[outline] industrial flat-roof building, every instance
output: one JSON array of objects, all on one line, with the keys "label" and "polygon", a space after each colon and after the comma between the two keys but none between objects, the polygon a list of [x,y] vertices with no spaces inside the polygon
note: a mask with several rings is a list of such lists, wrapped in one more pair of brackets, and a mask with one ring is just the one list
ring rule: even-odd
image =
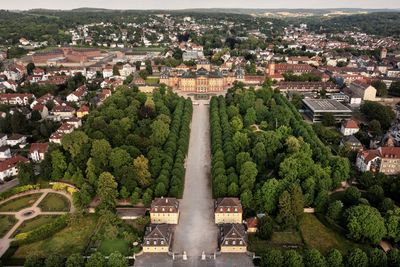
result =
[{"label": "industrial flat-roof building", "polygon": [[339,102],[335,100],[331,99],[303,99],[304,108],[307,115],[311,119],[313,123],[321,121],[323,115],[328,113],[332,114],[337,122],[350,118],[352,113],[350,109]]}]

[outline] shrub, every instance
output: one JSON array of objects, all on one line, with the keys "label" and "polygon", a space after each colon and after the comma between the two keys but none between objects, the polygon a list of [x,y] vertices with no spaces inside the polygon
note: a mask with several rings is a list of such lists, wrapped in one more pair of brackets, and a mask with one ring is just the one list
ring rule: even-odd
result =
[{"label": "shrub", "polygon": [[16,236],[16,240],[15,240],[11,243],[14,245],[20,245],[32,243],[41,240],[45,239],[53,235],[67,226],[69,221],[69,215],[63,215],[56,219],[52,222],[48,224],[44,225],[41,226],[36,229],[29,232],[20,234]]}]

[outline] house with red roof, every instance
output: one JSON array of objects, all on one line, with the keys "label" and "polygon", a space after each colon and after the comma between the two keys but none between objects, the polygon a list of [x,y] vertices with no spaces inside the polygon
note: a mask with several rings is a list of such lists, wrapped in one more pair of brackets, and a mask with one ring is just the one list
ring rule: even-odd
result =
[{"label": "house with red roof", "polygon": [[33,162],[39,162],[45,159],[45,154],[46,154],[48,150],[48,143],[32,143],[30,147],[29,154],[29,158],[31,158]]},{"label": "house with red roof", "polygon": [[66,105],[56,105],[52,110],[52,115],[53,115],[55,120],[59,120],[66,119],[73,117],[75,114],[75,110],[73,107]]},{"label": "house with red roof", "polygon": [[0,162],[0,180],[4,181],[4,179],[8,177],[12,177],[18,175],[18,166],[17,168],[18,163],[22,162],[23,163],[29,163],[29,160],[26,158],[22,156],[18,155],[16,155],[2,162]]},{"label": "house with red roof", "polygon": [[0,94],[0,102],[1,104],[14,105],[29,105],[29,102],[36,97],[32,94],[28,93],[12,93],[10,94]]},{"label": "house with red roof", "polygon": [[348,136],[353,135],[359,131],[359,127],[356,121],[352,119],[347,120],[343,121],[342,125],[340,130],[341,132],[344,136]]},{"label": "house with red roof", "polygon": [[242,222],[242,215],[243,211],[240,199],[236,198],[221,198],[216,200],[215,205],[214,213],[215,215],[215,223],[218,224],[227,224],[225,223],[234,224],[241,224]]},{"label": "house with red roof", "polygon": [[78,109],[76,114],[78,118],[81,118],[89,114],[89,107],[85,105],[83,105]]},{"label": "house with red roof", "polygon": [[38,111],[40,114],[42,119],[46,119],[48,115],[49,114],[48,109],[45,105],[41,104],[35,104],[37,105],[33,106],[32,111]]},{"label": "house with red roof", "polygon": [[82,100],[84,96],[86,96],[88,91],[87,87],[84,85],[82,85],[73,92],[67,96],[66,100],[69,102],[77,102]]},{"label": "house with red roof", "polygon": [[381,148],[370,150],[360,151],[357,156],[356,163],[357,168],[362,172],[372,171],[373,172],[379,172],[383,173],[387,175],[396,175],[400,174],[400,147],[379,147]]}]

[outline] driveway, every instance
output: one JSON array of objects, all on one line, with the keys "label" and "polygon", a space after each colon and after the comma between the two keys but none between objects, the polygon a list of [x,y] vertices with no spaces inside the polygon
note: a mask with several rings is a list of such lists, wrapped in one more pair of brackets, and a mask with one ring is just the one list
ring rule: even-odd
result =
[{"label": "driveway", "polygon": [[216,225],[214,223],[213,201],[211,192],[210,161],[210,138],[209,115],[209,100],[198,100],[199,105],[193,105],[193,112],[188,155],[186,165],[185,185],[183,198],[180,202],[180,219],[174,234],[173,252],[178,253],[186,252],[189,257],[200,257],[203,251],[208,254],[216,252],[217,246],[217,238],[218,234]]},{"label": "driveway", "polygon": [[0,185],[0,193],[4,192],[18,185],[19,185],[19,180],[16,178],[10,181]]}]

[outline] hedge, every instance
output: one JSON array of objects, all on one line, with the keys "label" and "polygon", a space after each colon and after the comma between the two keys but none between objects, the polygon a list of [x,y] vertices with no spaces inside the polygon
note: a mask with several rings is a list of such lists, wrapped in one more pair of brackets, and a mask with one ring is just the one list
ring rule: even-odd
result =
[{"label": "hedge", "polygon": [[33,185],[27,185],[16,187],[13,188],[2,193],[0,193],[0,200],[3,200],[8,198],[14,195],[32,190],[36,190],[40,189],[40,184],[37,184]]},{"label": "hedge", "polygon": [[26,233],[17,234],[14,241],[12,241],[12,245],[21,245],[28,244],[45,239],[52,236],[53,235],[63,229],[68,225],[69,219],[69,215],[67,214],[68,215],[63,215],[59,217],[52,222],[48,224],[44,225],[41,226],[36,229]]}]

